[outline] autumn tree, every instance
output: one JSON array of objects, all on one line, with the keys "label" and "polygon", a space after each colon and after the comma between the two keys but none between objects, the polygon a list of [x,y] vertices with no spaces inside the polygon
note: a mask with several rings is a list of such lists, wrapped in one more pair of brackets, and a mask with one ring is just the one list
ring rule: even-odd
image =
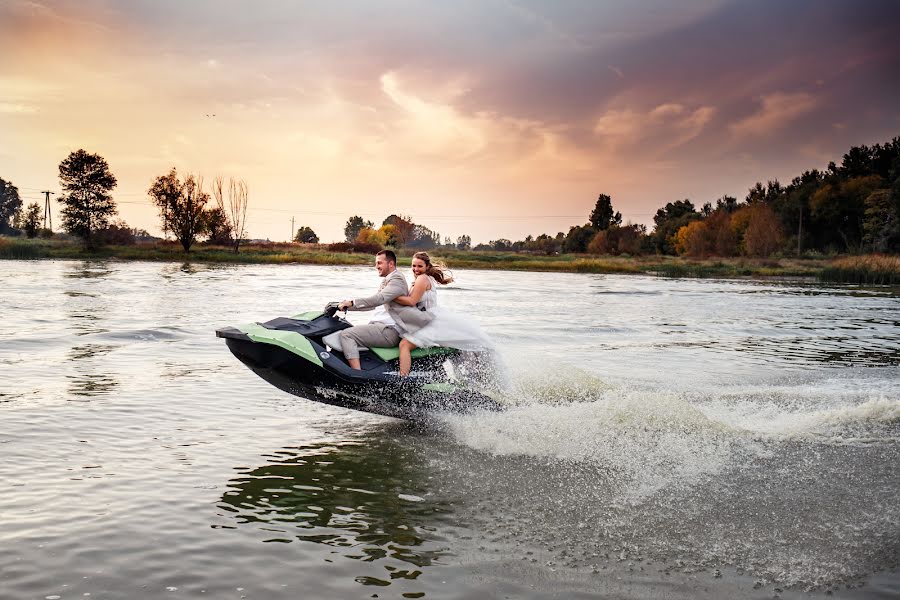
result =
[{"label": "autumn tree", "polygon": [[12,221],[17,214],[21,211],[22,204],[17,187],[10,182],[0,178],[0,234],[4,233],[8,233],[12,231]]},{"label": "autumn tree", "polygon": [[409,216],[403,216],[392,214],[387,217],[383,222],[383,226],[394,226],[393,235],[394,245],[401,248],[414,239],[416,225]]},{"label": "autumn tree", "polygon": [[82,238],[89,249],[94,247],[94,233],[107,227],[111,218],[118,212],[110,193],[117,185],[117,180],[110,171],[107,161],[98,154],[90,154],[79,148],[59,164],[59,175],[61,186],[64,192],[57,200],[64,206],[61,212],[62,220],[62,228],[71,234]]},{"label": "autumn tree", "polygon": [[712,213],[704,222],[706,224],[707,246],[710,253],[716,256],[732,256],[736,254],[737,250],[737,241],[731,223],[731,217],[735,210],[729,206],[725,205],[715,209]]},{"label": "autumn tree", "polygon": [[378,230],[376,230],[371,227],[366,227],[361,229],[352,243],[362,245],[378,246],[382,247],[388,244],[387,237],[383,230],[385,226],[384,226]]},{"label": "autumn tree", "polygon": [[667,203],[663,208],[658,209],[654,217],[655,228],[652,237],[654,246],[657,252],[664,254],[675,254],[674,238],[680,228],[695,220],[703,218],[695,209],[693,203],[686,199]]},{"label": "autumn tree", "polygon": [[772,208],[765,204],[756,204],[746,208],[749,218],[743,238],[743,253],[750,256],[765,257],[769,256],[780,249],[784,242],[784,234],[780,223]]},{"label": "autumn tree", "polygon": [[708,256],[710,254],[711,246],[707,229],[707,222],[700,220],[696,220],[689,223],[678,230],[674,237],[674,248],[679,255],[685,255],[696,258]]}]

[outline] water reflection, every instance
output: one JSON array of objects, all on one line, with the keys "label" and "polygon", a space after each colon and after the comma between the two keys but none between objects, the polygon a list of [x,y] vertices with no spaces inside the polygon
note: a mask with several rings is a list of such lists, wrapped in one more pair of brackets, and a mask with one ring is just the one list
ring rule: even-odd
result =
[{"label": "water reflection", "polygon": [[80,374],[67,376],[69,383],[68,390],[71,395],[81,397],[93,397],[107,394],[117,387],[120,382],[112,376],[107,374],[89,373],[82,373]]},{"label": "water reflection", "polygon": [[84,342],[85,336],[108,333],[111,309],[108,294],[94,293],[95,286],[102,285],[104,290],[110,285],[109,278],[116,272],[108,262],[85,261],[78,263],[72,263],[65,273],[65,279],[73,280],[65,285],[72,288],[63,292],[68,298],[64,305],[69,329],[76,337],[65,358],[75,373],[67,375],[69,393],[76,397],[94,397],[110,393],[120,383],[110,372],[106,355],[114,349],[115,345]]},{"label": "water reflection", "polygon": [[105,278],[114,273],[115,271],[112,267],[113,263],[106,261],[95,261],[87,260],[85,261],[72,263],[71,267],[64,275],[65,278],[72,279],[100,279]]},{"label": "water reflection", "polygon": [[367,585],[389,585],[391,579],[416,579],[422,571],[450,552],[438,531],[442,524],[449,523],[451,508],[449,502],[430,497],[428,475],[421,458],[414,449],[389,439],[368,439],[363,442],[320,443],[280,450],[270,463],[246,472],[232,480],[218,505],[235,525],[222,525],[227,528],[253,527],[269,536],[263,541],[288,543],[298,541],[324,545],[334,549],[331,553],[355,560],[382,563],[389,575],[388,580],[367,576],[355,577],[357,582]]}]

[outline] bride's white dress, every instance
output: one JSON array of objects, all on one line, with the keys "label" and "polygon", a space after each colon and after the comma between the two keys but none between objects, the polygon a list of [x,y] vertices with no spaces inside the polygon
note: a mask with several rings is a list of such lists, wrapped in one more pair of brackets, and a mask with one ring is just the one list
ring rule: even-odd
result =
[{"label": "bride's white dress", "polygon": [[436,289],[438,284],[434,278],[429,276],[431,288],[424,293],[420,302],[434,317],[428,325],[413,333],[405,333],[401,336],[421,348],[437,346],[454,348],[465,351],[482,351],[494,349],[494,344],[481,328],[474,322],[443,307],[438,306]]}]

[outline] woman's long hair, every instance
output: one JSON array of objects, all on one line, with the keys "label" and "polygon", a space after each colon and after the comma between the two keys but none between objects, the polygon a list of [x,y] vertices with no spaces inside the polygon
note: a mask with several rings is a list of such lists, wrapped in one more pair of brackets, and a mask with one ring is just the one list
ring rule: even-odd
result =
[{"label": "woman's long hair", "polygon": [[447,269],[446,265],[439,263],[432,263],[430,256],[426,252],[422,251],[414,253],[413,257],[422,260],[426,265],[426,269],[425,274],[431,276],[439,283],[443,285],[450,284],[453,280],[452,273]]}]

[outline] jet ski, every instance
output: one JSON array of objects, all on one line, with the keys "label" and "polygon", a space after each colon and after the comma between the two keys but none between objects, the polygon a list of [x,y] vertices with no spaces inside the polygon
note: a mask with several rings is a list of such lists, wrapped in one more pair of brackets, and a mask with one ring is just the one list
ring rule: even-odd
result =
[{"label": "jet ski", "polygon": [[216,336],[224,339],[231,352],[257,375],[283,391],[322,403],[404,419],[419,420],[436,411],[466,413],[478,410],[502,410],[496,399],[496,390],[492,384],[494,365],[489,353],[464,352],[444,347],[414,349],[412,353],[412,371],[406,378],[399,375],[399,348],[371,348],[360,352],[361,370],[352,369],[341,352],[328,346],[322,337],[353,326],[338,313],[338,303],[330,303],[322,310],[216,330]]}]

